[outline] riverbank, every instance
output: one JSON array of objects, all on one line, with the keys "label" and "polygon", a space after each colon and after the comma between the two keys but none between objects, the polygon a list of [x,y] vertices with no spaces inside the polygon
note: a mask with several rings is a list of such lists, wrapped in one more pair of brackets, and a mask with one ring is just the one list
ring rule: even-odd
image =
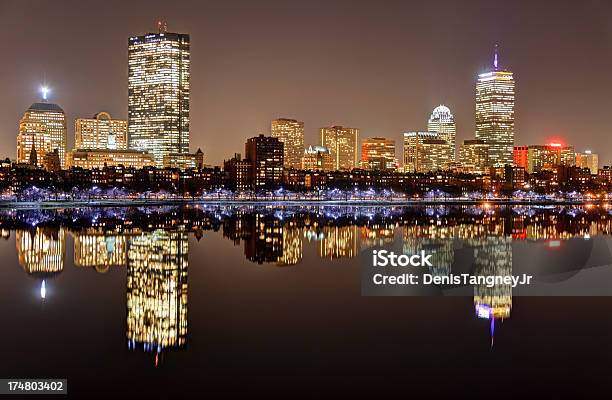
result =
[{"label": "riverbank", "polygon": [[536,200],[514,199],[485,199],[481,200],[465,199],[379,199],[319,200],[306,199],[302,200],[265,199],[220,199],[106,199],[84,200],[62,200],[28,201],[0,200],[0,209],[45,209],[91,207],[128,207],[161,206],[204,205],[232,205],[294,206],[361,206],[365,207],[380,206],[437,206],[444,205],[453,206],[464,205],[468,206],[472,205],[501,206],[507,205],[516,206],[577,206],[610,204],[610,200]]}]

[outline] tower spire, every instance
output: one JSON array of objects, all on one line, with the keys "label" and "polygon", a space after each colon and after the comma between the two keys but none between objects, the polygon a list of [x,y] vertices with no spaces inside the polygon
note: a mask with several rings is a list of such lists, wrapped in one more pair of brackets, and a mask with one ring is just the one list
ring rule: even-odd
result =
[{"label": "tower spire", "polygon": [[494,56],[493,65],[495,69],[498,69],[498,44],[495,44],[494,52]]}]

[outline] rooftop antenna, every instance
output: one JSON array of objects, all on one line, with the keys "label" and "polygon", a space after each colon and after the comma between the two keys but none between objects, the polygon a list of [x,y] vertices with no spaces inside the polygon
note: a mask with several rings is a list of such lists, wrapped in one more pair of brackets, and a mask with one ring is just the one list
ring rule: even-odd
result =
[{"label": "rooftop antenna", "polygon": [[167,33],[167,24],[165,21],[159,20],[157,23],[158,29],[158,33],[162,34],[163,33]]}]

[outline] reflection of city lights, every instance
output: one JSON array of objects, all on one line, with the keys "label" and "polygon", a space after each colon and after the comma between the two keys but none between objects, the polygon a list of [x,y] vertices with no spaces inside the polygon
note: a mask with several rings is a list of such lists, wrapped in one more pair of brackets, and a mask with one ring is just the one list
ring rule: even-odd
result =
[{"label": "reflection of city lights", "polygon": [[552,240],[548,242],[548,247],[551,248],[559,248],[561,245],[561,241],[557,240]]},{"label": "reflection of city lights", "polygon": [[43,301],[46,297],[46,287],[45,280],[43,280],[41,284],[40,291],[40,296]]},{"label": "reflection of city lights", "polygon": [[476,313],[478,318],[489,319],[491,315],[491,309],[489,306],[482,304],[477,304],[476,307]]}]

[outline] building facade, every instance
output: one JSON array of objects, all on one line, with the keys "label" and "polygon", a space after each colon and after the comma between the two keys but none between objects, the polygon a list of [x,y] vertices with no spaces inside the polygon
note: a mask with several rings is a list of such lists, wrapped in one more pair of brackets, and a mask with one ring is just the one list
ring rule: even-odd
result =
[{"label": "building facade", "polygon": [[189,169],[203,169],[203,153],[201,149],[197,149],[196,153],[172,153],[164,155],[163,164],[164,168],[178,168],[182,170]]},{"label": "building facade", "polygon": [[526,171],[528,168],[528,154],[529,146],[513,146],[513,165],[524,168]]},{"label": "building facade", "polygon": [[252,164],[251,177],[251,181],[254,189],[273,189],[279,186],[282,180],[283,172],[283,161],[284,151],[283,144],[278,138],[259,135],[259,136],[248,139],[245,145],[245,158]]},{"label": "building facade", "polygon": [[488,145],[483,142],[485,141],[476,139],[474,140],[464,140],[463,144],[460,146],[459,155],[459,160],[465,172],[481,174],[485,173],[488,163]]},{"label": "building facade", "polygon": [[[404,172],[424,172],[431,171],[431,168],[438,169],[444,169],[451,161],[451,150],[450,145],[440,138],[437,132],[404,132],[403,152]],[[428,160],[431,156],[435,157],[435,160]],[[423,145],[427,142],[427,146]]]},{"label": "building facade", "polygon": [[78,150],[76,149],[68,153],[67,162],[67,168],[80,167],[86,169],[100,169],[106,166],[117,166],[121,165],[125,167],[133,167],[139,169],[141,168],[155,166],[154,160],[151,154],[143,151],[133,150]]},{"label": "building facade", "polygon": [[362,140],[361,155],[361,167],[370,170],[395,170],[397,166],[397,160],[395,156],[395,140],[378,137],[371,138],[367,138]]},{"label": "building facade", "polygon": [[335,166],[335,161],[332,157],[328,149],[324,147],[320,146],[309,146],[304,152],[302,160],[302,164],[301,169],[307,171],[329,171],[334,170]]},{"label": "building facade", "polygon": [[328,127],[320,128],[320,145],[329,149],[331,155],[334,162],[334,170],[351,170],[357,166],[357,150],[359,129],[340,126],[332,126]]},{"label": "building facade", "polygon": [[515,83],[512,72],[499,68],[497,50],[496,50],[492,70],[479,75],[476,86],[476,139],[483,140],[489,147],[488,162],[490,166],[499,167],[513,163],[514,127]]},{"label": "building facade", "polygon": [[452,148],[445,140],[439,139],[425,139],[422,144],[422,150],[420,153],[421,158],[418,164],[420,169],[416,172],[426,172],[442,170],[448,170],[452,154]]},{"label": "building facade", "polygon": [[445,140],[451,147],[452,153],[451,161],[455,162],[456,136],[456,127],[454,117],[449,108],[443,105],[440,105],[434,109],[428,121],[428,132],[437,132],[439,135],[439,139]]},{"label": "building facade", "polygon": [[30,157],[34,148],[37,160],[35,164],[41,167],[46,153],[51,152],[57,149],[60,157],[60,163],[63,169],[65,165],[66,146],[67,138],[67,127],[65,114],[62,108],[56,104],[45,102],[33,103],[24,114],[19,123],[19,132],[17,138],[17,163],[31,164]]},{"label": "building facade", "polygon": [[163,156],[172,153],[189,153],[190,131],[190,39],[188,34],[169,33],[160,28],[159,33],[150,33],[144,36],[130,37],[128,47],[128,148],[148,152],[153,156],[157,167],[163,166]]},{"label": "building facade", "polygon": [[284,144],[284,167],[299,169],[301,166],[304,149],[304,124],[303,122],[292,119],[279,118],[272,121],[271,124],[271,136],[279,139]]},{"label": "building facade", "polygon": [[575,158],[576,156],[576,166],[582,168],[589,168],[592,175],[597,175],[599,169],[598,154],[592,153],[592,150],[586,150],[582,153],[576,153]]},{"label": "building facade", "polygon": [[565,146],[559,143],[551,143],[546,145],[532,145],[528,146],[528,156],[527,171],[530,173],[539,172],[543,169],[553,169],[553,167],[558,165],[573,166],[576,164],[575,154],[573,146]]},{"label": "building facade", "polygon": [[75,149],[101,149],[124,150],[128,149],[127,130],[127,121],[114,119],[106,112],[99,112],[91,118],[78,118],[75,122]]}]

